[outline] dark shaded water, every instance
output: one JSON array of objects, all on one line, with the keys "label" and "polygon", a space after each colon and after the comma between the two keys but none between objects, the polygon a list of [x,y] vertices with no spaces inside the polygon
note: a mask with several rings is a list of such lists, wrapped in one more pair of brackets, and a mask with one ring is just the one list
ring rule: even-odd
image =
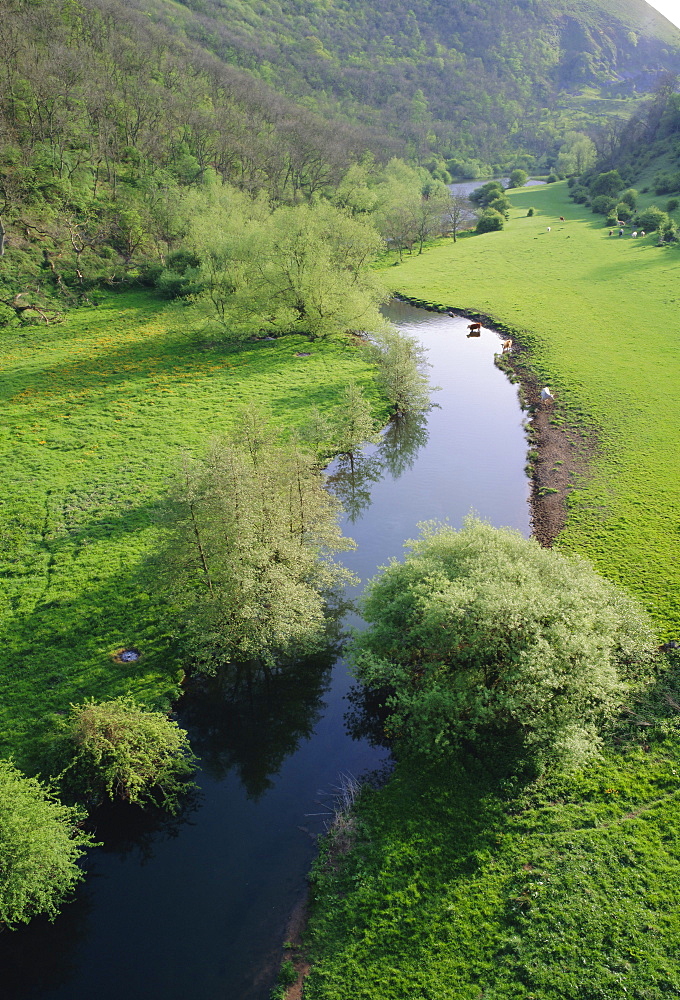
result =
[{"label": "dark shaded water", "polygon": [[[265,1000],[273,983],[291,910],[305,892],[305,878],[315,854],[314,835],[324,827],[323,811],[340,772],[359,775],[382,764],[385,752],[348,735],[343,718],[351,681],[341,658],[300,665],[283,685],[279,680],[237,703],[226,703],[214,688],[198,691],[179,713],[203,762],[195,806],[178,820],[119,812],[101,816],[99,833],[108,845],[91,853],[86,884],[54,925],[39,922],[0,939],[0,998],[75,1000]],[[433,383],[443,388],[433,396],[438,405],[422,423],[388,429],[381,444],[368,450],[351,477],[337,463],[328,473],[350,512],[346,530],[359,544],[344,560],[364,581],[392,556],[401,557],[403,540],[415,537],[419,520],[448,518],[456,528],[471,509],[498,526],[509,525],[529,535],[528,485],[524,472],[526,444],[516,390],[492,363],[500,339],[486,330],[480,338],[466,339],[466,322],[396,304],[389,315],[405,331],[417,335],[428,349]]]}]

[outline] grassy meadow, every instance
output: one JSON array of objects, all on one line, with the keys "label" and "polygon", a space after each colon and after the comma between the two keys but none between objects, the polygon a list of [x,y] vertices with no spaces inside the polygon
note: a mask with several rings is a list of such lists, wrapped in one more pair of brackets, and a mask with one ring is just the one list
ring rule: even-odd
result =
[{"label": "grassy meadow", "polygon": [[[658,247],[655,233],[642,238],[609,236],[602,217],[568,199],[566,182],[509,192],[514,208],[504,231],[440,243],[392,268],[393,285],[404,295],[490,315],[517,330],[516,338],[531,349],[531,364],[559,401],[557,418],[577,421],[595,432],[600,447],[588,481],[575,483],[569,499],[569,519],[558,543],[563,549],[587,555],[601,573],[636,595],[656,618],[661,638],[680,637],[680,308],[680,246]],[[647,195],[640,204],[666,201]]]},{"label": "grassy meadow", "polygon": [[[233,347],[202,345],[183,334],[182,312],[146,292],[111,295],[99,306],[72,312],[63,323],[2,330],[3,423],[0,449],[4,485],[0,521],[3,583],[0,610],[1,755],[14,754],[18,765],[31,766],[31,754],[55,714],[86,697],[109,698],[129,691],[149,705],[164,705],[176,692],[182,668],[145,563],[157,544],[158,503],[182,451],[200,452],[210,437],[230,429],[236,411],[251,400],[267,404],[284,429],[304,421],[311,405],[326,408],[338,402],[344,386],[352,378],[372,392],[372,372],[351,342],[338,340],[311,343],[300,336]],[[129,645],[141,651],[138,662],[117,663],[115,652]]]},{"label": "grassy meadow", "polygon": [[662,721],[640,736],[622,736],[617,748],[578,774],[548,777],[529,783],[513,773],[510,761],[488,754],[453,760],[438,768],[406,761],[382,790],[364,792],[352,830],[353,850],[345,856],[334,853],[332,837],[319,859],[313,881],[313,916],[308,940],[314,964],[304,994],[306,1000],[488,1000],[659,1000],[680,994],[680,813],[678,809],[677,757],[680,741]]}]

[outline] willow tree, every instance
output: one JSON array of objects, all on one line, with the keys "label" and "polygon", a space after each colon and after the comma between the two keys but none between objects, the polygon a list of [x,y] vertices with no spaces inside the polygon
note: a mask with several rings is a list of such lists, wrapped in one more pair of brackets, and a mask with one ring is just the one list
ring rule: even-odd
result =
[{"label": "willow tree", "polygon": [[392,726],[409,745],[426,754],[439,754],[490,729],[508,731],[522,740],[529,753],[578,757],[597,745],[599,729],[646,678],[655,635],[649,619],[632,598],[597,574],[585,560],[546,549],[508,529],[499,529],[470,518],[462,531],[432,523],[423,525],[422,537],[408,543],[410,551],[403,563],[392,562],[369,584],[362,611],[370,627],[355,637],[351,654],[357,677],[370,687],[386,689],[393,716]]},{"label": "willow tree", "polygon": [[36,779],[24,776],[10,761],[0,760],[0,930],[4,926],[12,928],[42,913],[52,920],[84,876],[78,863],[93,839],[79,827],[84,814],[76,808],[61,804],[53,793]]},{"label": "willow tree", "polygon": [[178,621],[184,646],[200,671],[212,673],[229,664],[254,666],[268,671],[286,657],[314,652],[323,645],[329,598],[341,582],[352,576],[332,558],[336,552],[354,547],[353,540],[343,537],[338,520],[340,505],[325,489],[323,477],[312,456],[297,444],[278,444],[267,421],[256,411],[245,411],[237,422],[238,430],[230,438],[214,439],[203,459],[186,459],[172,489],[168,510],[169,535],[162,562],[162,575]]}]

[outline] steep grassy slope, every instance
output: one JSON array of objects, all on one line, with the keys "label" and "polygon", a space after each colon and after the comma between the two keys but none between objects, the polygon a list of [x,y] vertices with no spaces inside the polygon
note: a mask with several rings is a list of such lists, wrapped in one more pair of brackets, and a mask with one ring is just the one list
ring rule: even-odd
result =
[{"label": "steep grassy slope", "polygon": [[[372,376],[357,350],[344,341],[310,343],[297,336],[243,347],[202,350],[177,331],[178,318],[165,303],[141,292],[109,297],[99,308],[78,310],[62,325],[3,333],[3,428],[0,434],[0,458],[4,488],[0,512],[3,543],[0,666],[3,696],[0,711],[0,755],[14,754],[24,763],[53,714],[88,696],[113,697],[129,690],[148,704],[162,703],[175,693],[182,668],[145,563],[157,540],[158,501],[183,449],[199,454],[211,436],[229,430],[235,410],[252,400],[268,404],[283,428],[303,422],[309,406],[331,406],[351,378],[372,385]],[[131,645],[143,654],[137,662],[117,663],[112,654]]]},{"label": "steep grassy slope", "polygon": [[[641,239],[610,237],[600,218],[568,201],[565,183],[513,193],[513,216],[503,232],[442,244],[394,269],[398,288],[406,294],[492,315],[519,330],[518,337],[531,349],[533,367],[557,396],[560,411],[575,414],[596,431],[600,447],[589,481],[576,483],[569,499],[569,518],[558,544],[591,557],[599,571],[637,595],[655,616],[664,637],[680,636],[680,462],[676,440],[680,419],[680,350],[677,283],[680,276],[679,247],[658,248],[654,234]],[[526,215],[529,205],[537,210],[533,218]]]}]

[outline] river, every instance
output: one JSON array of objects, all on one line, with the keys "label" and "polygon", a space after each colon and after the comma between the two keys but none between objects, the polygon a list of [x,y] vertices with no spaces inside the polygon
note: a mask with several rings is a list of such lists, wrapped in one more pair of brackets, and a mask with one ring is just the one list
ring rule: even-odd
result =
[{"label": "river", "polygon": [[[223,1000],[267,1000],[274,980],[291,909],[304,896],[306,880],[334,787],[341,772],[358,776],[382,766],[386,751],[350,736],[344,719],[351,682],[343,659],[303,664],[292,676],[237,703],[227,702],[215,688],[198,689],[179,709],[179,722],[187,727],[201,760],[196,801],[187,814],[175,820],[116,810],[100,816],[99,835],[107,844],[89,853],[87,881],[54,924],[41,921],[0,938],[1,996],[18,1000]],[[348,511],[345,530],[359,545],[343,559],[365,582],[391,557],[401,557],[403,540],[414,537],[420,520],[447,519],[457,528],[471,510],[498,526],[510,526],[530,535],[529,485],[525,475],[526,441],[516,387],[492,363],[501,341],[486,329],[479,338],[466,338],[466,320],[422,311],[396,302],[388,315],[402,330],[418,336],[428,351],[436,405],[420,423],[388,428],[380,445],[367,449],[352,478],[337,462],[329,470],[331,485],[344,498]]]}]

